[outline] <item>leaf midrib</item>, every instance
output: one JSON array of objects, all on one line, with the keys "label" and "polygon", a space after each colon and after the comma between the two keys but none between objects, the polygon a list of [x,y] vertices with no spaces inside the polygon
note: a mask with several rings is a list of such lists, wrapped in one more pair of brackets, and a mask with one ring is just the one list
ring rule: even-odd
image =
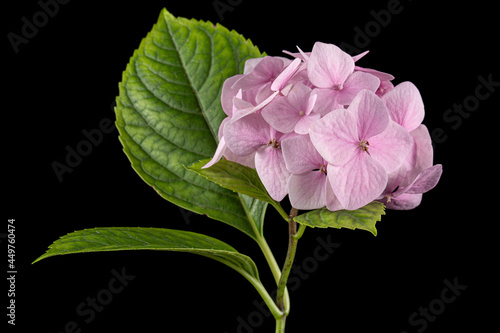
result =
[{"label": "leaf midrib", "polygon": [[[172,41],[175,46],[176,52],[182,65],[182,69],[184,72],[190,84],[190,87],[194,94],[201,113],[205,120],[216,143],[219,144],[218,134],[214,132],[210,122],[205,115],[205,111],[202,106],[198,93],[194,88],[194,84],[192,83],[191,79],[186,70],[187,67],[180,55],[180,51],[179,46],[173,36],[170,25],[163,15],[168,31],[169,35],[172,36]],[[250,223],[251,227],[255,234],[255,237],[260,240],[261,236],[261,230],[258,230],[256,221],[255,221],[244,201],[240,193],[238,193],[238,197],[241,204],[246,214],[246,216]],[[210,46],[210,68],[207,70],[210,71],[212,67],[212,62],[213,58],[212,53],[212,37],[204,31],[203,31],[210,40],[211,41]],[[204,86],[206,83],[206,78],[205,80],[201,86]],[[191,30],[189,30],[189,35],[191,35]],[[179,22],[177,23],[186,26]],[[234,46],[233,49],[234,52]]]},{"label": "leaf midrib", "polygon": [[[175,46],[175,50],[182,65],[182,69],[184,72],[189,83],[190,88],[193,92],[195,97],[201,113],[204,118],[207,125],[217,145],[219,141],[217,133],[215,134],[211,124],[207,118],[197,91],[194,89],[194,85],[191,78],[186,69],[187,67],[181,55],[179,46],[172,32],[168,21],[166,18],[164,12],[163,18],[165,22],[168,32],[171,37],[172,41]],[[213,58],[212,53],[212,46],[213,40],[211,36],[203,30],[205,34],[210,40],[210,52],[206,52],[210,54],[210,66],[207,72],[211,71]],[[187,38],[188,40],[193,30],[189,29],[188,28],[189,32]],[[179,21],[178,19],[177,23],[181,25],[187,26]],[[202,88],[206,82],[206,77],[201,86]],[[198,48],[198,42],[196,46]]]}]

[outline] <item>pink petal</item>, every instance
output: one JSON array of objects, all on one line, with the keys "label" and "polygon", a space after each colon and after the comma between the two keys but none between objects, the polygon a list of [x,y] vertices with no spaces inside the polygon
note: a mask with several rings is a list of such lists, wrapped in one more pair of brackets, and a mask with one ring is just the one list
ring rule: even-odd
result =
[{"label": "pink petal", "polygon": [[419,174],[424,170],[432,166],[433,164],[433,150],[431,138],[426,126],[422,124],[414,130],[410,132],[413,140],[411,149],[404,163],[405,166],[408,171],[406,186],[414,181]]},{"label": "pink petal", "polygon": [[279,91],[284,88],[287,83],[290,79],[296,72],[301,64],[301,60],[297,57],[293,62],[284,69],[274,81],[272,85],[271,86],[271,90],[275,91]]},{"label": "pink petal", "polygon": [[224,82],[221,94],[221,101],[222,107],[227,116],[232,116],[233,112],[233,98],[237,95],[238,91],[238,89],[233,89],[232,87],[234,83],[240,79],[244,75],[236,75],[229,78]]},{"label": "pink petal", "polygon": [[266,76],[258,72],[254,71],[250,73],[242,76],[239,80],[236,81],[231,88],[234,89],[238,90],[240,89],[245,90],[258,89],[260,88],[269,82],[269,77]]},{"label": "pink petal", "polygon": [[317,99],[317,95],[313,94],[309,94],[309,97],[307,105],[305,112],[306,115],[308,115],[311,113],[315,106]]},{"label": "pink petal", "polygon": [[354,70],[354,61],[351,56],[335,45],[316,42],[313,47],[311,55],[308,61],[308,75],[311,82],[318,88],[335,88],[344,83],[350,74],[352,74]]},{"label": "pink petal", "polygon": [[299,84],[295,84],[287,96],[288,101],[296,110],[305,112],[306,114],[308,106],[310,94],[312,89],[303,84],[297,83]]},{"label": "pink petal", "polygon": [[383,132],[388,125],[390,120],[387,109],[381,100],[373,92],[366,90],[362,90],[354,99],[347,109],[356,115],[357,119],[357,133],[356,138],[359,140],[367,140],[370,138]]},{"label": "pink petal", "polygon": [[298,121],[295,126],[294,131],[299,134],[303,134],[304,135],[309,133],[309,129],[310,127],[315,121],[320,119],[320,114],[314,113],[310,113],[312,114],[302,116]]},{"label": "pink petal", "polygon": [[396,210],[410,210],[416,208],[421,203],[422,199],[422,194],[406,194],[406,193],[394,198],[389,199],[391,200],[389,201],[384,203],[387,209]]},{"label": "pink petal", "polygon": [[224,153],[224,156],[227,160],[232,161],[251,168],[255,170],[255,157],[256,153],[255,152],[248,155],[242,156],[237,155],[235,154],[227,148]]},{"label": "pink petal", "polygon": [[246,74],[238,80],[233,84],[232,89],[240,89],[245,90],[256,89],[260,88],[264,85],[275,79],[281,72],[283,70],[284,64],[282,59],[275,57],[266,56],[258,62],[250,73]]},{"label": "pink petal", "polygon": [[230,117],[225,117],[227,118],[224,118],[219,126],[218,135],[219,142],[222,139],[223,135],[223,130],[226,123],[230,121]]},{"label": "pink petal", "polygon": [[230,122],[234,122],[249,115],[254,114],[273,101],[276,96],[277,96],[279,92],[278,92],[273,93],[273,94],[256,106],[245,109],[239,111],[234,113],[233,117],[231,118]]},{"label": "pink petal", "polygon": [[285,66],[284,62],[283,62],[282,58],[276,57],[266,56],[256,65],[253,71],[258,73],[262,76],[265,76],[267,79],[275,77],[282,71]]},{"label": "pink petal", "polygon": [[299,69],[295,74],[288,82],[288,84],[293,84],[300,83],[305,85],[311,88],[312,90],[314,87],[314,85],[310,82],[308,76],[307,71],[306,69],[302,70],[299,67]]},{"label": "pink petal", "polygon": [[306,62],[307,62],[310,56],[311,52],[306,53],[301,50],[298,46],[296,46],[299,51],[298,53],[294,53],[286,50],[283,50],[282,52],[296,58],[299,58]]},{"label": "pink petal", "polygon": [[283,154],[287,169],[289,171],[293,174],[300,174],[309,172],[315,169],[320,169],[324,161],[320,154],[316,150],[307,134],[286,139],[281,142]]},{"label": "pink petal", "polygon": [[244,156],[253,153],[261,147],[269,142],[269,126],[262,117],[261,115],[253,113],[236,121],[231,121],[226,124],[223,131],[225,140],[228,147],[231,151],[237,155]]},{"label": "pink petal", "polygon": [[425,125],[422,124],[414,130],[410,132],[410,134],[414,140],[415,144],[414,149],[415,159],[415,163],[411,164],[411,169],[415,170],[419,173],[425,169],[430,168],[433,164],[433,153],[432,140],[429,131]]},{"label": "pink petal", "polygon": [[[340,203],[334,193],[328,177],[325,185],[326,191],[325,189],[326,195],[326,205],[327,209],[331,211],[335,211],[345,209]],[[328,166],[327,169],[328,171]]]},{"label": "pink petal", "polygon": [[286,97],[281,96],[277,96],[274,100],[263,109],[261,113],[262,117],[266,120],[266,122],[278,131],[284,133],[288,133],[293,131],[297,122],[298,122],[301,117],[299,114],[299,110],[297,110],[291,105]]},{"label": "pink petal", "polygon": [[365,51],[360,54],[353,56],[352,57],[355,62],[356,62],[362,58],[369,53],[369,50]]},{"label": "pink petal", "polygon": [[394,78],[395,77],[390,74],[386,73],[373,69],[360,67],[359,66],[355,66],[355,71],[359,71],[371,74],[375,76],[381,80],[382,81],[392,81]]},{"label": "pink petal", "polygon": [[307,62],[309,59],[311,52],[306,53],[301,50],[300,47],[296,46],[299,51],[300,55],[302,56],[302,60],[305,62]]},{"label": "pink petal", "polygon": [[243,74],[248,74],[253,71],[256,66],[260,61],[264,59],[263,57],[261,58],[256,58],[248,59],[245,63],[244,70]]},{"label": "pink petal", "polygon": [[222,137],[219,142],[218,146],[214,155],[212,159],[206,164],[201,168],[203,169],[208,168],[220,160],[227,149],[224,137]]},{"label": "pink petal", "polygon": [[412,139],[410,135],[403,127],[392,121],[391,120],[387,127],[381,134],[374,136],[369,139],[369,144],[368,153],[385,168],[386,172],[389,173],[395,171],[403,164],[410,152],[412,144]]},{"label": "pink petal", "polygon": [[289,198],[293,208],[308,210],[323,208],[326,204],[326,188],[325,184],[327,181],[326,175],[322,172],[318,171],[314,171],[299,175],[291,175],[288,186],[289,190]]},{"label": "pink petal", "polygon": [[267,83],[269,84],[264,85],[261,89],[257,90],[253,90],[258,92],[255,95],[255,100],[257,104],[259,104],[263,101],[265,100],[274,93],[270,88],[272,84],[272,82]]},{"label": "pink petal", "polygon": [[381,80],[380,83],[380,85],[377,90],[376,93],[377,96],[381,97],[394,88],[394,85],[389,81],[385,80]]},{"label": "pink petal", "polygon": [[405,180],[406,174],[407,176],[407,171],[404,165],[401,166],[401,167],[394,171],[390,173],[388,173],[388,181],[385,189],[383,192],[377,199],[382,199],[385,197],[394,195],[401,189],[401,185]]},{"label": "pink petal", "polygon": [[438,164],[429,168],[425,170],[417,177],[415,181],[411,186],[405,193],[410,194],[417,194],[424,193],[430,190],[436,186],[442,174],[442,165]]},{"label": "pink petal", "polygon": [[364,89],[374,92],[377,90],[380,84],[380,80],[376,77],[370,74],[365,73],[361,72],[355,72],[349,76],[343,85],[343,88],[339,92],[337,99],[337,103],[344,105],[349,105],[360,91]]},{"label": "pink petal", "polygon": [[424,117],[424,105],[420,93],[413,83],[409,82],[404,82],[399,84],[391,90],[381,97],[385,103],[393,120],[408,130],[408,131],[412,131],[418,127],[422,122]]},{"label": "pink petal", "polygon": [[342,166],[352,159],[359,150],[359,141],[356,123],[357,121],[355,113],[348,109],[341,109],[331,112],[311,125],[309,129],[310,138],[314,146],[323,158],[331,164],[337,166]]},{"label": "pink petal", "polygon": [[247,101],[243,99],[239,96],[237,96],[242,94],[237,94],[236,97],[233,98],[233,115],[240,110],[249,108],[254,107],[254,105]]},{"label": "pink petal", "polygon": [[338,90],[328,89],[317,88],[312,91],[311,95],[316,95],[317,97],[315,104],[315,111],[323,116],[334,110],[343,108],[344,107],[336,102],[339,92]]},{"label": "pink petal", "polygon": [[258,150],[255,159],[256,170],[263,184],[272,198],[277,201],[281,201],[288,194],[287,184],[290,174],[286,168],[281,149],[269,147],[265,147]]},{"label": "pink petal", "polygon": [[332,186],[334,192],[338,200],[343,207],[348,210],[354,210],[364,206],[378,198],[385,188],[387,183],[388,177],[384,167],[377,162],[367,154],[360,152],[346,164],[340,167],[336,167],[328,166],[328,178]]}]

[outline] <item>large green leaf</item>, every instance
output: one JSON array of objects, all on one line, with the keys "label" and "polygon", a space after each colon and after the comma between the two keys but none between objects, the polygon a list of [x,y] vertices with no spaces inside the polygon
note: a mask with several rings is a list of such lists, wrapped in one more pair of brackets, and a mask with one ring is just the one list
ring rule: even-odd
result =
[{"label": "large green leaf", "polygon": [[184,167],[212,156],[217,146],[219,125],[225,116],[220,103],[221,88],[225,79],[241,72],[247,59],[263,56],[253,44],[235,32],[213,23],[175,17],[163,9],[157,23],[134,53],[123,75],[116,107],[117,125],[124,150],[136,172],[164,198],[183,208],[232,225],[255,239],[262,236],[263,217],[267,204],[249,197],[243,196],[223,188],[188,170]]},{"label": "large green leaf", "polygon": [[288,216],[283,210],[278,202],[272,199],[259,177],[256,170],[242,165],[235,162],[222,159],[210,167],[208,168],[203,168],[211,159],[208,159],[197,162],[187,168],[205,177],[209,180],[218,184],[222,187],[255,198],[273,205],[288,223]]},{"label": "large green leaf", "polygon": [[374,201],[356,210],[348,211],[349,210],[330,211],[325,208],[312,211],[298,216],[294,219],[297,223],[312,227],[326,228],[329,227],[337,228],[360,229],[368,231],[377,236],[377,231],[375,226],[376,222],[381,221],[381,216],[385,214],[384,207],[382,203]]},{"label": "large green leaf", "polygon": [[33,263],[52,256],[83,253],[136,250],[148,250],[182,252],[200,255],[216,260],[235,270],[248,280],[257,290],[275,317],[280,318],[284,315],[277,307],[273,299],[261,283],[257,267],[251,258],[238,252],[231,246],[217,239],[201,234],[186,231],[156,228],[126,227],[106,227],[81,230],[70,233],[55,241],[43,255],[36,259]]},{"label": "large green leaf", "polygon": [[223,263],[234,269],[246,277],[259,281],[258,269],[252,259],[245,255],[241,254],[224,242],[208,236],[187,231],[153,228],[108,227],[110,228],[96,228],[77,231],[64,236],[54,242],[49,248],[47,252],[34,261],[34,263],[52,256],[81,253],[116,251],[133,250],[153,250],[183,252],[196,254],[211,258]]}]

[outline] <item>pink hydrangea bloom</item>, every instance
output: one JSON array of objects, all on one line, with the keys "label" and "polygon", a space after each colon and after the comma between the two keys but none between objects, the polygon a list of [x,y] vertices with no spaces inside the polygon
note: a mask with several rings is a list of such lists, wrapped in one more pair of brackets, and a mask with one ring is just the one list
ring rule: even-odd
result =
[{"label": "pink hydrangea bloom", "polygon": [[433,165],[433,152],[428,131],[422,123],[424,116],[423,101],[417,88],[409,82],[392,85],[393,76],[384,72],[355,65],[368,51],[352,57],[334,45],[317,42],[310,53],[299,49],[299,53],[284,52],[295,58],[269,57],[247,60],[244,73],[227,79],[221,92],[221,105],[228,118],[223,120],[219,129],[219,144],[212,160],[203,167],[209,167],[222,158],[254,168],[273,199],[281,201],[288,195],[293,207],[306,210],[325,207],[333,211],[341,209],[355,210],[377,199],[391,209],[411,209],[419,205],[423,194],[437,185],[442,172],[442,165]]}]

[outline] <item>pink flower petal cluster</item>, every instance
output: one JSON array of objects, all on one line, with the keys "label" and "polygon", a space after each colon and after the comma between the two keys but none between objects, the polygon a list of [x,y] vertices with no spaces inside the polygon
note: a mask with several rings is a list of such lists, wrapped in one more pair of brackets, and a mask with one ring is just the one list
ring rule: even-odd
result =
[{"label": "pink flower petal cluster", "polygon": [[296,59],[269,56],[246,61],[244,74],[231,77],[224,84],[221,96],[222,107],[227,116],[221,124],[219,131],[219,145],[213,158],[205,167],[209,167],[223,157],[255,169],[272,198],[280,202],[287,194],[294,208],[308,210],[326,207],[333,211],[341,209],[355,210],[377,199],[391,209],[411,209],[419,205],[423,194],[433,188],[441,177],[442,165],[433,165],[433,151],[428,130],[422,123],[424,116],[424,105],[418,89],[409,81],[393,86],[393,75],[354,65],[368,52],[352,57],[335,45],[316,42],[311,52],[287,53]]}]

